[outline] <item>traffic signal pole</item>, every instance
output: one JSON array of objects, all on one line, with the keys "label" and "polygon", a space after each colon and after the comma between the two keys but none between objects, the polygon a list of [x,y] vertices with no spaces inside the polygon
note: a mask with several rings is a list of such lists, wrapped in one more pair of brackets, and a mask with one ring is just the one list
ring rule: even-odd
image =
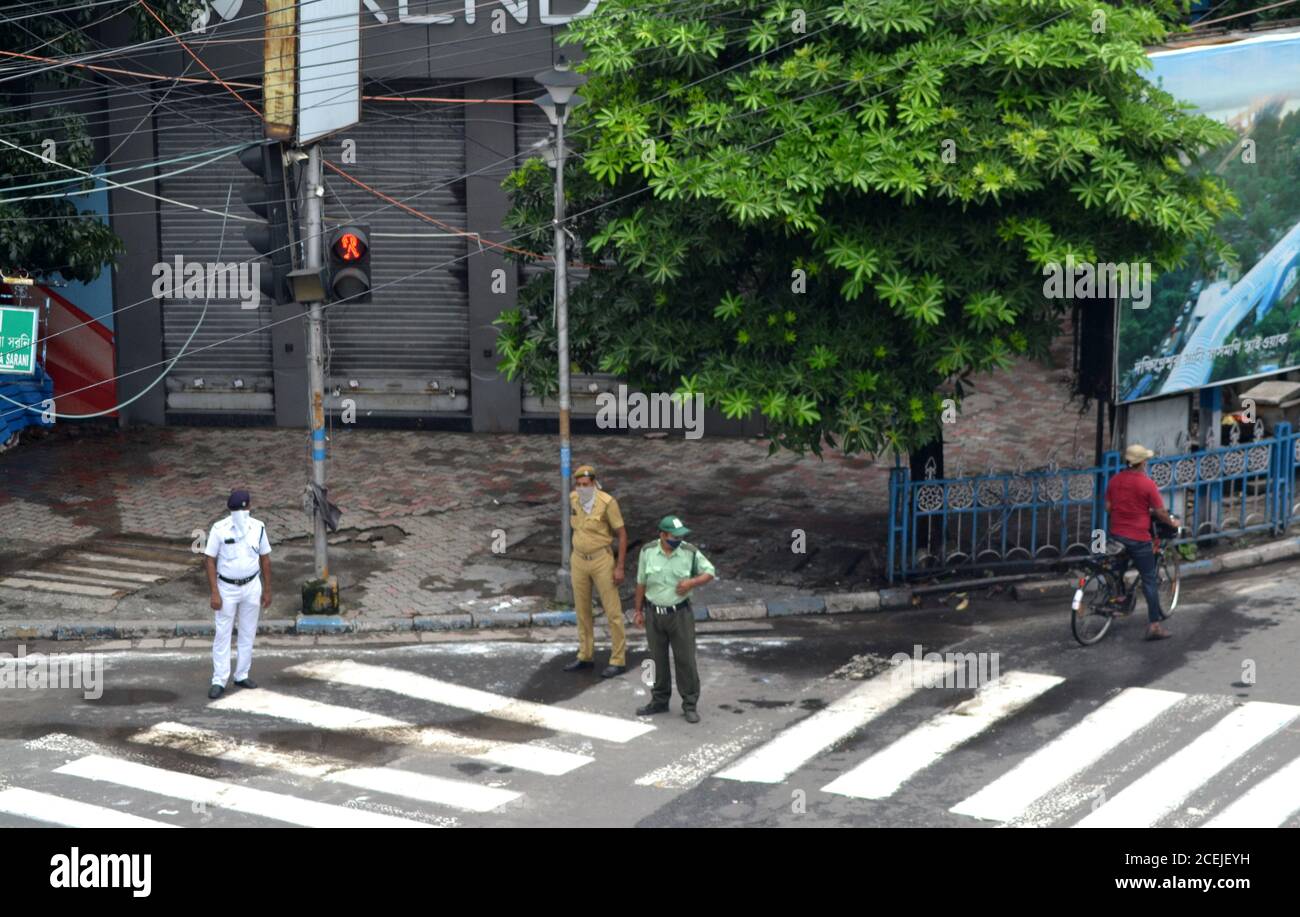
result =
[{"label": "traffic signal pole", "polygon": [[[321,301],[307,302],[307,357],[309,400],[309,425],[313,483],[323,490],[326,486],[325,447],[323,312]],[[322,269],[323,205],[324,194],[321,153],[318,144],[312,144],[308,149],[304,234],[306,267],[317,272]],[[327,580],[329,576],[325,516],[321,507],[313,501],[315,575],[318,580]]]}]

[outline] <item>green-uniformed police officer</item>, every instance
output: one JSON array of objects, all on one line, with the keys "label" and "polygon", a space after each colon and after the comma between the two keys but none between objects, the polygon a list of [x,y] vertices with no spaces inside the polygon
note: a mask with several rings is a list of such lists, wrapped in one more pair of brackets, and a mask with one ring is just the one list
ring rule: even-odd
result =
[{"label": "green-uniformed police officer", "polygon": [[659,539],[643,547],[639,555],[634,620],[636,626],[645,626],[655,677],[651,702],[635,711],[640,716],[668,711],[672,690],[672,683],[668,665],[671,646],[684,718],[691,723],[698,723],[700,718],[696,708],[700,691],[700,682],[696,661],[694,613],[688,597],[692,589],[713,579],[715,568],[697,547],[682,540],[690,531],[678,516],[668,515],[659,522]]}]

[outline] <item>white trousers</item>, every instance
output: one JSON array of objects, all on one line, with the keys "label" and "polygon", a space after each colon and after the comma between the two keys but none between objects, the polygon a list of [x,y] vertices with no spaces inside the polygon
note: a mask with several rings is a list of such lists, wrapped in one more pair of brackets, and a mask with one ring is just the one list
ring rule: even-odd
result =
[{"label": "white trousers", "polygon": [[218,580],[218,587],[222,602],[222,608],[215,612],[215,635],[213,647],[213,683],[225,687],[230,675],[230,657],[232,629],[238,616],[237,656],[235,670],[235,679],[240,682],[249,676],[253,645],[260,613],[262,586],[260,576],[241,586],[232,585]]}]

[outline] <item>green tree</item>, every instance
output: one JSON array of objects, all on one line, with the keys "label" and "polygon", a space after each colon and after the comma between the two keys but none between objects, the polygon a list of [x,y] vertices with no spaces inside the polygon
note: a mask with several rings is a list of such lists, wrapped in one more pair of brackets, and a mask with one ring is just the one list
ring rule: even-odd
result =
[{"label": "green tree", "polygon": [[[596,14],[571,26],[568,36],[585,47],[588,104],[574,111],[569,132],[579,153],[566,175],[579,259],[594,267],[571,296],[572,354],[578,367],[613,372],[648,390],[698,392],[733,418],[761,410],[778,447],[819,451],[824,443],[851,453],[914,448],[935,438],[946,385],[961,399],[973,374],[1004,367],[1018,354],[1042,355],[1058,330],[1066,302],[1043,297],[1043,266],[1066,259],[1175,265],[1191,248],[1219,251],[1212,224],[1233,202],[1217,178],[1188,175],[1179,160],[1231,138],[1227,128],[1187,110],[1143,78],[1144,47],[1166,37],[1169,4],[1052,0],[686,0],[652,11],[640,0],[603,0]],[[521,291],[519,308],[501,318],[502,370],[551,393],[556,389],[550,277],[544,274]],[[512,173],[510,226],[532,229],[530,247],[548,251],[552,176],[538,159]]]},{"label": "green tree", "polygon": [[[64,181],[77,175],[70,168],[90,172],[95,162],[95,150],[83,117],[61,106],[41,107],[38,94],[67,87],[84,92],[89,71],[9,58],[4,63],[28,69],[0,83],[0,138],[23,149],[0,143],[0,196],[13,198],[91,189],[91,180],[28,189],[22,186]],[[72,280],[90,281],[123,250],[119,238],[94,215],[83,215],[78,197],[0,202],[0,269],[26,272],[40,280],[58,273]],[[94,50],[86,28],[105,17],[105,9],[51,0],[36,0],[10,10],[14,21],[3,23],[9,49],[45,58],[60,59]],[[135,38],[146,40],[167,34],[139,5],[131,4],[117,14],[132,16]],[[184,0],[162,0],[153,7],[178,33],[189,26]],[[54,141],[52,162],[41,157],[49,148],[45,141]],[[106,92],[123,91],[107,85]]]}]

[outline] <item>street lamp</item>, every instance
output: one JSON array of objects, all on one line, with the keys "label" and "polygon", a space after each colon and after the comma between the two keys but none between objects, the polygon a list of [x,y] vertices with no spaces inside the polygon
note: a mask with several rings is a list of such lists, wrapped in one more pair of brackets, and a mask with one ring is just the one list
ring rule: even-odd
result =
[{"label": "street lamp", "polygon": [[557,353],[559,368],[559,429],[561,452],[561,564],[557,574],[556,595],[558,601],[568,601],[571,597],[569,566],[571,543],[569,495],[571,471],[570,404],[570,366],[568,336],[567,286],[567,253],[565,245],[564,167],[565,161],[564,127],[571,110],[584,102],[575,91],[586,82],[586,77],[573,71],[567,58],[561,55],[553,68],[536,75],[535,80],[548,92],[535,101],[555,128],[554,157],[554,255],[555,261],[554,284],[555,318],[557,334]]}]

